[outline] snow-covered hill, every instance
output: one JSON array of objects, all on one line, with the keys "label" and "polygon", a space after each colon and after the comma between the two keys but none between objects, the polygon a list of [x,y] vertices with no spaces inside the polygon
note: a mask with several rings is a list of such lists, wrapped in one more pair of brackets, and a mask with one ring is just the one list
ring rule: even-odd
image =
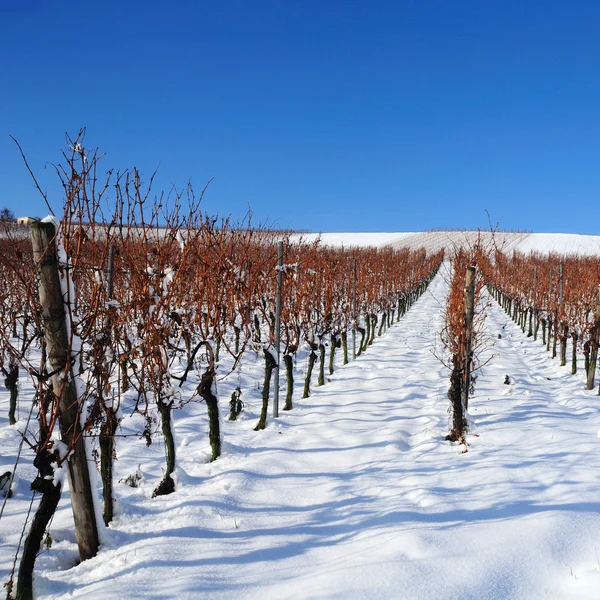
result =
[{"label": "snow-covered hill", "polygon": [[[487,231],[428,231],[426,232],[369,232],[309,233],[293,234],[290,239],[311,242],[318,240],[325,245],[336,247],[369,246],[381,247],[386,246],[415,249],[425,247],[428,251],[435,252],[441,248],[451,251],[455,248],[463,246],[472,246],[480,236],[485,247],[501,249],[509,253],[515,250],[527,253],[532,251],[543,253],[555,252],[562,254],[600,255],[600,236],[575,234],[499,232],[491,233]],[[12,234],[18,237],[29,237],[28,227],[15,225]],[[160,234],[164,234],[166,230],[159,230]],[[0,229],[0,238],[4,235]],[[101,229],[97,228],[97,235]]]},{"label": "snow-covered hill", "polygon": [[429,232],[394,233],[338,233],[304,234],[301,237],[309,242],[319,238],[323,244],[334,246],[383,246],[390,245],[397,248],[407,247],[413,249],[424,247],[433,253],[443,247],[450,251],[455,248],[463,246],[472,246],[480,236],[484,246],[492,248],[496,247],[507,252],[515,250],[527,253],[532,251],[543,253],[555,252],[563,254],[600,255],[600,236],[573,234],[495,232],[457,231],[431,231]]}]

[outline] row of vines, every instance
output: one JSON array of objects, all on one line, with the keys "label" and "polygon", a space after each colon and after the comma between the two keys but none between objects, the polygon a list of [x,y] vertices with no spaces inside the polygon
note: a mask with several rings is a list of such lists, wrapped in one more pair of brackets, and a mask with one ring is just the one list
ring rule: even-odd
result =
[{"label": "row of vines", "polygon": [[[539,337],[553,358],[559,358],[561,366],[570,365],[573,375],[578,371],[578,356],[583,355],[587,389],[593,389],[596,371],[600,330],[600,264],[597,257],[564,256],[556,254],[544,255],[512,253],[511,257],[497,251],[492,261],[488,256],[482,265],[485,278],[492,293],[505,310],[522,329],[523,333],[537,341]],[[568,350],[569,344],[571,349],[570,356]]]},{"label": "row of vines", "polygon": [[[465,435],[468,428],[468,397],[473,391],[476,377],[474,373],[482,367],[479,352],[483,344],[482,327],[490,297],[495,299],[528,337],[541,341],[553,359],[558,358],[562,367],[570,365],[571,373],[576,375],[582,355],[588,391],[594,388],[600,339],[600,260],[596,257],[566,256],[555,254],[543,255],[532,253],[527,255],[516,252],[508,255],[497,249],[486,252],[479,242],[469,249],[457,249],[453,256],[449,293],[446,303],[445,326],[440,335],[450,357],[450,385],[448,396],[450,402],[451,430],[446,439],[466,444]],[[489,289],[489,297],[483,294],[484,285]]]}]

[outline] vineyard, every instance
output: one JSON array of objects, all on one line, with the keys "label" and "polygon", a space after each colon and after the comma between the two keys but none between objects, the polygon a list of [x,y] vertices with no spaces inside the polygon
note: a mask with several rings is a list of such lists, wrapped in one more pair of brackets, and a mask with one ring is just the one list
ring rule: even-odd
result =
[{"label": "vineyard", "polygon": [[598,351],[600,332],[600,258],[570,254],[525,253],[503,247],[501,234],[472,234],[461,247],[423,246],[335,247],[284,232],[237,224],[202,213],[202,198],[189,189],[156,199],[135,170],[99,185],[96,158],[74,143],[61,177],[66,197],[62,216],[0,225],[0,362],[5,386],[0,389],[0,569],[8,598],[351,597],[593,598],[598,585],[600,519],[594,473],[598,467]]}]

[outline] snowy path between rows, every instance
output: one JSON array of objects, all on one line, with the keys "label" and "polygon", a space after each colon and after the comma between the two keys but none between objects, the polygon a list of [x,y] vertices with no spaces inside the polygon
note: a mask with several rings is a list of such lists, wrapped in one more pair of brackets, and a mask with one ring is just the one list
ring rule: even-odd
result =
[{"label": "snowy path between rows", "polygon": [[[40,555],[36,587],[39,599],[200,598],[317,598],[484,599],[600,598],[600,564],[595,548],[600,546],[600,441],[600,398],[583,388],[583,376],[572,376],[548,356],[541,344],[525,337],[496,304],[489,307],[486,323],[487,355],[495,355],[479,375],[470,410],[473,425],[466,454],[462,446],[443,441],[448,429],[448,372],[431,350],[440,350],[439,335],[447,286],[443,271],[408,314],[353,363],[337,370],[329,383],[272,422],[264,432],[252,432],[250,420],[226,425],[224,457],[206,465],[206,448],[195,449],[200,438],[193,416],[175,415],[179,446],[178,491],[170,497],[148,499],[148,490],[119,486],[119,514],[98,557],[62,571],[61,546],[72,556],[74,543],[64,499],[53,526],[58,543],[50,553]],[[137,460],[121,456],[121,465]],[[513,383],[503,385],[507,373]]]}]

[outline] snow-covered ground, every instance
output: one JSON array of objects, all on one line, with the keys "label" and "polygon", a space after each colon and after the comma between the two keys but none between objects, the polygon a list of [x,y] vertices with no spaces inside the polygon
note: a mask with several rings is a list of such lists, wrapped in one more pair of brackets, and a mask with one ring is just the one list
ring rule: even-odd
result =
[{"label": "snow-covered ground", "polygon": [[[303,362],[298,363],[295,409],[270,422],[266,431],[253,432],[260,404],[258,379],[263,363],[247,359],[238,375],[219,384],[224,413],[231,389],[241,382],[247,406],[238,422],[224,422],[224,456],[210,464],[204,404],[191,403],[174,414],[178,451],[178,491],[168,497],[149,498],[162,473],[163,447],[158,435],[150,448],[137,436],[119,438],[117,479],[133,473],[140,464],[144,479],[139,489],[117,484],[117,516],[98,556],[79,565],[67,493],[50,527],[53,547],[40,552],[35,583],[38,599],[292,598],[521,599],[593,599],[600,597],[600,503],[598,499],[600,404],[595,391],[584,391],[583,375],[572,376],[546,353],[541,343],[525,337],[496,304],[487,308],[485,358],[492,359],[479,375],[470,408],[472,426],[467,448],[443,440],[448,430],[448,371],[435,356],[441,354],[439,339],[448,276],[443,269],[417,304],[361,357],[338,371],[307,400],[299,400]],[[34,472],[26,463],[19,467],[19,482],[0,523],[0,578],[5,581],[30,502],[27,484]],[[11,467],[25,416],[23,404],[17,428],[6,425],[7,393],[0,387],[0,473]],[[128,419],[121,434],[133,434],[135,419]]]}]

